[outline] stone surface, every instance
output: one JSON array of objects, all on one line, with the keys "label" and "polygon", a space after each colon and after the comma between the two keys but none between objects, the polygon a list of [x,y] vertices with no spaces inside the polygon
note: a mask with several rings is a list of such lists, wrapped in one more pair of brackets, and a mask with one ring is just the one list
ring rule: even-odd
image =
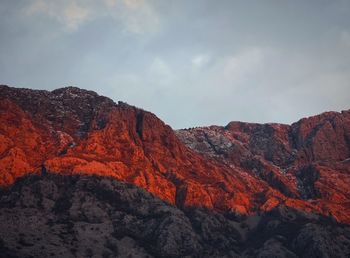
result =
[{"label": "stone surface", "polygon": [[234,122],[224,127],[197,128],[192,130],[182,130],[175,132],[153,114],[121,102],[115,103],[111,100],[92,92],[73,87],[60,88],[51,92],[0,86],[0,186],[7,186],[13,184],[17,178],[27,174],[39,174],[43,164],[49,172],[65,175],[90,174],[110,177],[139,186],[168,202],[182,208],[201,207],[222,212],[231,212],[242,215],[254,214],[260,211],[268,211],[281,204],[311,212],[333,217],[340,222],[350,223],[349,190],[349,111],[338,113],[332,112],[301,120],[293,125],[268,124],[264,125]]},{"label": "stone surface", "polygon": [[180,209],[163,201],[146,191],[131,184],[119,182],[112,178],[107,177],[80,175],[66,176],[50,173],[44,176],[30,175],[21,178],[13,185],[0,191],[0,257],[208,257],[350,257],[350,228],[331,219],[281,205],[266,213],[262,213],[252,216],[239,216],[232,212],[218,212],[197,208]]},{"label": "stone surface", "polygon": [[[226,127],[215,126],[186,129],[176,131],[177,136],[190,148],[207,157],[212,158],[230,167],[245,169],[249,175],[262,180],[272,188],[288,198],[284,204],[302,208],[308,211],[313,208],[326,215],[330,215],[341,221],[349,223],[350,215],[349,203],[350,197],[350,110],[341,112],[328,112],[313,117],[305,118],[291,125],[277,124],[257,124],[237,122],[231,122]],[[268,210],[280,203],[281,197],[274,193],[272,197],[265,194],[266,202],[261,206],[261,210]]]}]

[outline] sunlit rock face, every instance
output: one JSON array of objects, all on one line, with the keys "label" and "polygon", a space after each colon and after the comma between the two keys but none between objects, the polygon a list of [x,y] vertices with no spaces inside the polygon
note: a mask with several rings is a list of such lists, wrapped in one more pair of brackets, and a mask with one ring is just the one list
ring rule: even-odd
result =
[{"label": "sunlit rock face", "polygon": [[[218,126],[202,127],[180,130],[175,132],[185,145],[203,155],[216,160],[231,167],[245,169],[249,174],[264,181],[272,188],[290,198],[283,202],[289,205],[308,209],[313,206],[318,208],[321,212],[334,216],[339,220],[349,222],[350,211],[348,206],[350,195],[350,111],[344,111],[340,113],[334,112],[328,112],[313,117],[305,118],[291,125],[277,124],[257,124],[237,122],[232,122],[224,127]],[[268,209],[281,203],[280,199],[273,197],[260,208]]]},{"label": "sunlit rock face", "polygon": [[254,214],[261,211],[269,211],[280,205],[297,208],[306,211],[331,216],[341,222],[350,223],[349,162],[349,112],[337,113],[328,113],[302,120],[292,125],[268,124],[264,125],[233,122],[225,127],[213,127],[174,131],[153,114],[121,102],[115,103],[111,100],[94,92],[72,87],[63,88],[52,91],[44,91],[12,88],[0,85],[0,185],[5,186],[12,185],[17,178],[30,173],[39,174],[43,165],[50,172],[64,175],[89,174],[112,177],[120,181],[128,182],[145,189],[162,199],[181,208],[202,207],[221,212],[228,211],[238,214]]}]

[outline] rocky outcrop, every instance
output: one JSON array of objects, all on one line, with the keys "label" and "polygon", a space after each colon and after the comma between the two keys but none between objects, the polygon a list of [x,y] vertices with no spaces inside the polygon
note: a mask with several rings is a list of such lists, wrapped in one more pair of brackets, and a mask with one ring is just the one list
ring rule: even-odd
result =
[{"label": "rocky outcrop", "polygon": [[170,203],[175,203],[180,206],[198,206],[222,210],[237,209],[246,213],[256,208],[251,193],[269,189],[263,181],[241,177],[242,170],[229,168],[213,160],[209,160],[186,147],[176,136],[171,128],[160,120],[153,114],[121,102],[117,104],[107,98],[99,96],[93,92],[71,87],[56,90],[52,92],[12,88],[3,85],[0,89],[0,103],[2,113],[0,117],[0,137],[2,137],[0,159],[1,178],[0,185],[11,185],[18,177],[28,173],[39,173],[43,163],[49,171],[67,175],[84,173],[108,176],[137,185],[155,194]]},{"label": "rocky outcrop", "polygon": [[[292,199],[307,200],[307,204],[317,205],[325,214],[330,214],[343,221],[348,221],[350,211],[348,206],[350,195],[350,190],[348,186],[350,182],[350,111],[339,112],[329,112],[309,118],[305,118],[291,125],[275,124],[256,124],[237,122],[231,122],[225,127],[215,126],[178,130],[177,135],[188,147],[209,158],[213,158],[231,167],[246,169],[249,174],[264,181],[272,188]],[[276,198],[271,198],[265,206],[279,203]]]},{"label": "rocky outcrop", "polygon": [[0,257],[350,257],[350,227],[337,223],[333,220],[284,206],[279,206],[266,213],[262,213],[251,216],[239,216],[231,212],[218,213],[213,211],[198,208],[180,209],[161,200],[146,191],[131,184],[119,182],[114,179],[106,177],[80,175],[68,176],[48,174],[44,176],[26,176],[19,179],[14,185],[0,191]]},{"label": "rocky outcrop", "polygon": [[[180,208],[200,207],[221,212],[231,211],[236,214],[246,215],[262,211],[268,211],[279,205],[283,205],[333,217],[340,222],[350,223],[349,190],[349,163],[346,159],[349,155],[349,112],[331,113],[300,121],[292,126],[275,124],[262,125],[233,122],[225,127],[198,128],[193,130],[180,130],[175,133],[172,129],[153,114],[121,102],[116,103],[91,91],[70,87],[49,91],[22,89],[0,86],[0,186],[7,186],[13,184],[17,178],[27,174],[40,174],[43,164],[48,172],[66,175],[89,174],[111,177],[143,188],[171,204],[175,204]],[[303,168],[311,165],[316,172],[317,177],[309,177]]]}]

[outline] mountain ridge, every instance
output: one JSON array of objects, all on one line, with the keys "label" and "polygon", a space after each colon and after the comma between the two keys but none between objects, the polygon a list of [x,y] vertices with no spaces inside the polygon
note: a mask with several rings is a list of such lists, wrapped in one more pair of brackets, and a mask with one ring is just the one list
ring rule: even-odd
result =
[{"label": "mountain ridge", "polygon": [[[350,223],[349,193],[345,185],[349,180],[349,163],[340,164],[337,159],[349,156],[347,143],[336,153],[332,155],[334,147],[341,141],[336,137],[329,150],[312,142],[311,134],[327,136],[333,127],[331,121],[326,121],[322,130],[311,130],[320,117],[299,120],[298,126],[293,127],[296,133],[295,144],[303,144],[301,154],[295,155],[289,145],[289,138],[285,135],[286,126],[278,124],[262,125],[232,122],[225,127],[217,127],[218,140],[223,139],[228,145],[221,146],[221,142],[212,144],[213,153],[218,156],[209,155],[199,148],[192,148],[179,133],[187,130],[174,131],[167,125],[153,114],[121,102],[117,104],[109,99],[91,91],[82,90],[76,87],[61,88],[50,92],[15,88],[0,86],[1,121],[0,130],[0,143],[1,185],[12,185],[17,178],[30,173],[40,173],[40,168],[43,163],[49,171],[67,175],[82,174],[93,174],[111,177],[134,184],[179,207],[202,207],[219,211],[230,211],[241,214],[250,214],[261,210],[268,211],[281,204],[307,211],[335,217],[340,222]],[[319,159],[331,157],[334,165],[314,164],[314,158]],[[348,120],[335,118],[335,125],[344,124],[344,131],[349,132]],[[283,165],[289,162],[301,167],[294,171],[285,171]],[[195,130],[188,130],[194,142],[198,141]],[[327,173],[332,175],[328,184],[322,181]],[[334,189],[335,184],[341,185],[340,190]],[[297,188],[301,187],[305,190],[302,194]],[[206,140],[200,139],[205,145],[210,137]],[[345,111],[346,119],[349,111]],[[326,192],[332,195],[327,197]]]}]

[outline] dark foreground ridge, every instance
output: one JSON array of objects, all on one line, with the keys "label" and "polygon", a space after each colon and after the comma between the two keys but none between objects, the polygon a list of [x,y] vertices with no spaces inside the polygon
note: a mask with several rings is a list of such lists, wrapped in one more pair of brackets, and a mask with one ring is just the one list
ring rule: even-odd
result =
[{"label": "dark foreground ridge", "polygon": [[28,175],[19,179],[16,183],[0,192],[0,257],[309,257],[350,257],[350,227],[320,216],[292,209],[285,206],[279,206],[267,213],[253,216],[236,216],[232,213],[222,213],[196,208],[182,210],[159,199],[141,188],[106,177],[80,175],[64,176],[56,174],[47,174],[46,176]]}]

